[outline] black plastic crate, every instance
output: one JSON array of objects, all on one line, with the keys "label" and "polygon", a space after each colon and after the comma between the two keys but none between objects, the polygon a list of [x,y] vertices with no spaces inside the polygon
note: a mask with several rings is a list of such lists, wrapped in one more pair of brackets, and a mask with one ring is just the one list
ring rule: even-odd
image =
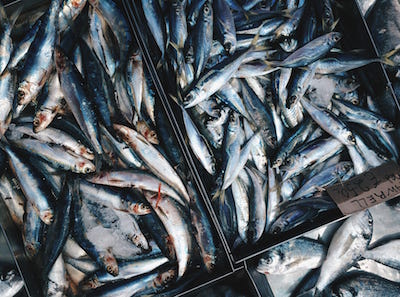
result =
[{"label": "black plastic crate", "polygon": [[[224,244],[221,240],[213,220],[210,216],[209,205],[202,200],[202,196],[200,194],[200,203],[206,210],[210,224],[213,230],[214,238],[217,250],[217,261],[212,273],[210,275],[202,269],[200,263],[192,263],[192,266],[183,279],[175,286],[168,287],[166,294],[173,296],[176,294],[180,294],[184,291],[207,282],[224,276],[231,273],[234,269],[233,263],[231,262]],[[2,201],[0,201],[0,225],[3,229],[13,251],[16,256],[16,262],[22,273],[27,288],[28,296],[33,297],[37,297],[42,296],[41,289],[38,284],[40,283],[35,277],[39,275],[37,267],[26,258],[22,242],[21,235],[9,217],[8,212]],[[8,14],[9,14],[23,6],[22,13],[17,24],[22,27],[24,26],[24,18],[33,17],[40,16],[48,6],[49,0],[27,1],[19,0],[21,1],[8,1],[5,6]],[[192,166],[188,166],[189,162],[185,159],[186,155],[183,152],[183,159],[182,164],[173,164],[180,168],[181,178],[185,181],[190,181],[196,190],[198,178],[193,178]],[[156,90],[156,110],[163,113],[167,119],[167,123],[172,123],[170,116],[171,112],[168,110],[168,106],[157,94],[159,90]],[[174,125],[170,127],[172,135],[171,136],[178,146],[181,145],[179,138]],[[115,1],[119,4],[122,10],[123,1],[117,1]],[[147,67],[147,60],[144,58],[144,67]],[[131,32],[134,40],[134,36],[138,32]],[[19,39],[19,31],[16,35]],[[4,213],[4,221],[3,218],[3,211]]]},{"label": "black plastic crate", "polygon": [[[195,176],[200,178],[199,184],[206,199],[211,206],[212,188],[215,181],[202,167],[185,142],[185,135],[180,107],[171,99],[170,95],[176,96],[176,88],[171,73],[164,73],[158,62],[161,54],[157,47],[146,23],[140,1],[133,0],[124,2],[128,12],[137,31],[143,51],[160,92],[160,96],[168,107],[171,119],[177,126],[177,133],[182,139],[182,146],[185,152],[189,154],[188,161],[194,166]],[[334,30],[344,32],[344,37],[341,43],[343,49],[347,51],[364,49],[368,57],[373,58],[377,56],[373,42],[355,1],[347,1],[335,1],[335,14],[339,19],[339,24]],[[223,233],[224,241],[228,246],[233,262],[238,263],[253,257],[278,244],[324,225],[345,218],[338,208],[319,214],[316,219],[304,223],[278,236],[270,235],[265,235],[254,245],[246,245],[235,249],[232,244]],[[356,76],[365,90],[376,100],[378,106],[382,108],[385,117],[392,121],[399,127],[399,105],[384,69],[382,63],[373,63],[351,72]],[[211,212],[212,217],[216,219],[217,229],[222,230],[215,208]],[[399,140],[398,130],[393,136],[398,144]]]}]

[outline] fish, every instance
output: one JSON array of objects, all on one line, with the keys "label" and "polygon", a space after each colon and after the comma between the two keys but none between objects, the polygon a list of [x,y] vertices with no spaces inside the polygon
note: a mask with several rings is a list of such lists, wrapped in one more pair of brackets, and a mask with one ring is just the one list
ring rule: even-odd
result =
[{"label": "fish", "polygon": [[197,128],[190,117],[189,113],[183,108],[182,109],[183,119],[186,131],[190,146],[196,156],[202,165],[210,175],[215,175],[215,160],[212,152],[202,137]]},{"label": "fish", "polygon": [[147,1],[145,0],[141,1],[144,13],[147,23],[160,51],[163,57],[166,49],[167,39],[166,25],[163,18],[161,16],[161,9],[160,4],[156,1]]},{"label": "fish", "polygon": [[177,278],[181,278],[186,272],[191,256],[191,250],[193,247],[192,235],[188,224],[180,206],[173,200],[163,196],[160,200],[153,196],[146,196],[147,201],[151,204],[152,208],[159,217],[168,233],[170,243],[175,251],[175,253],[178,265]]},{"label": "fish", "polygon": [[0,135],[4,135],[7,130],[10,123],[13,115],[12,115],[14,96],[15,87],[17,78],[14,72],[10,72],[7,68],[0,76]]},{"label": "fish", "polygon": [[215,12],[216,17],[215,18],[215,23],[218,31],[220,35],[221,42],[224,47],[225,51],[227,51],[231,56],[235,52],[237,44],[236,31],[233,16],[227,2],[222,0],[217,0],[213,2],[213,8]]},{"label": "fish", "polygon": [[306,98],[302,97],[300,100],[302,105],[306,109],[309,114],[320,126],[324,130],[337,139],[343,144],[349,146],[354,145],[356,142],[355,138],[352,132],[344,122],[327,109],[322,109],[317,106],[311,102]]},{"label": "fish", "polygon": [[1,4],[0,7],[1,32],[0,39],[0,74],[2,74],[7,67],[10,60],[11,56],[14,46],[13,41],[11,35],[12,30],[17,19],[22,9],[17,9],[9,19],[6,13],[3,4]]},{"label": "fish", "polygon": [[12,297],[16,295],[21,290],[24,285],[24,283],[22,279],[19,274],[15,271],[14,270],[10,270],[5,275],[1,277],[0,284],[0,290],[2,293],[4,297]]},{"label": "fish", "polygon": [[64,32],[83,10],[87,2],[86,0],[66,0],[68,1],[64,1],[62,7],[59,12],[58,19],[58,24],[59,28],[57,29],[61,32]]},{"label": "fish", "polygon": [[12,148],[6,145],[5,150],[8,156],[10,167],[17,178],[21,187],[23,193],[27,200],[32,206],[36,213],[46,225],[50,225],[54,219],[54,210],[52,206],[52,200],[56,199],[50,191],[50,186],[42,174],[31,165],[26,163]]},{"label": "fish", "polygon": [[38,132],[42,131],[48,127],[52,122],[58,114],[62,114],[66,108],[66,104],[63,93],[62,93],[58,76],[56,73],[52,73],[48,81],[48,92],[46,97],[38,102],[38,103],[34,119],[33,120],[34,132],[38,133]]},{"label": "fish", "polygon": [[271,249],[262,255],[256,268],[258,272],[266,274],[275,274],[282,275],[288,273],[292,273],[303,270],[314,269],[320,267],[325,259],[327,251],[327,248],[320,242],[305,237],[301,237],[289,241]]},{"label": "fish", "polygon": [[183,198],[188,202],[190,199],[188,195],[185,187],[181,179],[169,163],[155,147],[154,147],[144,138],[135,131],[125,126],[114,124],[114,128],[118,134],[128,145],[134,149],[134,150],[152,171],[169,185],[174,187]]},{"label": "fish", "polygon": [[394,296],[398,295],[400,287],[398,283],[390,281],[378,276],[368,273],[362,272],[360,273],[350,273],[344,277],[343,281],[338,281],[333,287],[332,292],[332,296],[363,296],[367,297],[371,296],[377,296],[383,294],[386,296]]},{"label": "fish", "polygon": [[96,11],[102,15],[110,27],[115,37],[118,42],[119,48],[119,59],[116,68],[121,69],[125,69],[128,61],[130,44],[132,43],[132,35],[128,23],[121,10],[114,1],[110,0],[98,1],[100,0],[89,0],[88,2]]},{"label": "fish", "polygon": [[17,98],[19,105],[24,105],[36,99],[52,71],[55,52],[55,48],[58,31],[58,14],[60,10],[60,0],[52,0],[48,10],[40,25],[40,28],[30,46],[25,58],[26,62],[18,79]]},{"label": "fish", "polygon": [[400,243],[400,240],[393,240],[381,245],[365,251],[363,255],[363,257],[367,259],[371,259],[377,262],[388,266],[398,270],[400,269],[400,262],[397,254],[392,252],[396,250],[397,250]]},{"label": "fish", "polygon": [[114,77],[117,69],[117,62],[119,53],[110,45],[114,43],[115,38],[103,16],[97,10],[90,6],[88,14],[89,20],[89,34],[90,44],[93,50],[94,51],[109,75],[110,77]]},{"label": "fish", "polygon": [[[102,150],[97,118],[91,102],[88,97],[87,92],[83,87],[82,79],[81,75],[73,64],[65,55],[60,48],[56,48],[55,53],[57,71],[59,76],[60,84],[64,97],[72,111],[72,112],[80,127],[93,146],[97,155],[101,156],[103,152]],[[71,86],[78,86],[76,88]]]},{"label": "fish", "polygon": [[325,290],[334,280],[342,275],[361,258],[364,252],[366,251],[372,237],[373,225],[373,219],[370,212],[367,209],[366,211],[362,211],[352,216],[335,232],[328,249],[326,259],[321,267],[321,273],[315,286],[315,290],[317,293]]},{"label": "fish", "polygon": [[[89,47],[86,42],[81,39],[79,42],[79,48],[82,55],[83,65],[83,73],[86,83],[86,90],[88,90],[88,95],[96,111],[99,118],[103,124],[108,130],[112,131],[112,123],[111,119],[112,111],[115,110],[115,91],[110,77],[93,51]],[[109,108],[110,105],[114,107]]]},{"label": "fish", "polygon": [[281,62],[276,63],[276,66],[293,68],[294,67],[303,67],[309,65],[317,60],[327,54],[332,47],[342,38],[342,34],[338,32],[331,32],[316,38],[294,52]]}]

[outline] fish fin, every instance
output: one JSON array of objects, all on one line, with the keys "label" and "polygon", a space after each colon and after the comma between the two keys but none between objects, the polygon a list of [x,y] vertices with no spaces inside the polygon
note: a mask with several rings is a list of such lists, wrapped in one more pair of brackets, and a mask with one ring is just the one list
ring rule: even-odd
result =
[{"label": "fish fin", "polygon": [[361,267],[359,263],[356,263],[352,266],[358,269],[361,269]]},{"label": "fish fin", "polygon": [[330,28],[331,33],[336,27],[340,20],[340,18],[339,18],[335,21],[334,21]]},{"label": "fish fin", "polygon": [[[346,252],[347,251],[348,251],[350,247],[354,240],[355,239],[351,236],[350,235],[344,243],[343,243],[342,247],[342,251]],[[342,256],[341,254],[340,256]]]},{"label": "fish fin", "polygon": [[289,19],[293,18],[293,13],[296,9],[297,8],[293,8],[291,9],[285,9],[281,11],[282,16]]},{"label": "fish fin", "polygon": [[383,55],[380,60],[381,60],[381,62],[390,66],[396,66],[396,63],[390,59],[391,57],[397,53],[400,49],[400,45],[397,45],[394,49]]},{"label": "fish fin", "polygon": [[182,96],[179,95],[175,96],[171,94],[169,94],[169,97],[173,99],[173,100],[177,105],[181,106],[180,102],[182,102],[182,100],[180,97],[179,99],[177,98]]},{"label": "fish fin", "polygon": [[[252,50],[256,48],[258,41],[260,36],[261,28],[260,29],[254,37],[251,43],[249,50]],[[266,21],[263,22],[263,23],[264,24]]]},{"label": "fish fin", "polygon": [[333,48],[332,47],[331,52],[338,53],[343,53],[343,50],[338,48]]}]

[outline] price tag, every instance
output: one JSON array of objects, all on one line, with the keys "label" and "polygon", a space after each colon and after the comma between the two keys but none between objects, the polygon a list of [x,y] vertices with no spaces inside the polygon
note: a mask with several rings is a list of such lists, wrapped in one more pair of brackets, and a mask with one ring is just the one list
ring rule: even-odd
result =
[{"label": "price tag", "polygon": [[338,207],[345,216],[368,208],[389,200],[399,195],[400,195],[400,168],[393,160],[381,166],[372,169],[364,173],[358,175],[344,182],[340,183],[340,182],[326,189],[328,193],[338,206]]}]

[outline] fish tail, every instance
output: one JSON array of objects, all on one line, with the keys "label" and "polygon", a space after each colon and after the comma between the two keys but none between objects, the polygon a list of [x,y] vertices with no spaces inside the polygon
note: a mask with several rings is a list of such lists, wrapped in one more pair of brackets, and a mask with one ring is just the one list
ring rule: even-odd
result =
[{"label": "fish tail", "polygon": [[337,19],[337,20],[333,22],[334,23],[330,26],[329,30],[330,28],[330,32],[334,31],[334,30],[338,24],[340,20],[340,18]]},{"label": "fish tail", "polygon": [[380,60],[381,62],[390,66],[396,66],[396,63],[390,59],[391,57],[397,53],[400,49],[400,44],[399,44],[392,50],[383,55]]}]

